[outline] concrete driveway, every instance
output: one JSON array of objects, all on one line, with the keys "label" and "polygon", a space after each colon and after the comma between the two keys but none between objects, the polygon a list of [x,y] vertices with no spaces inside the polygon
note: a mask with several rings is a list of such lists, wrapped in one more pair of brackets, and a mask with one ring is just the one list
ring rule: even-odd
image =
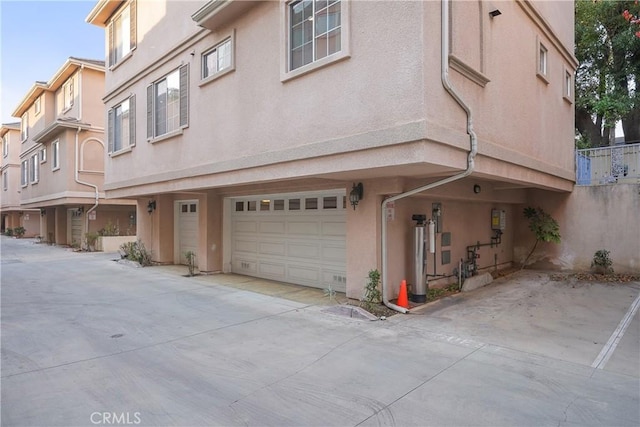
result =
[{"label": "concrete driveway", "polygon": [[640,283],[608,285],[550,281],[546,273],[524,272],[475,291],[430,304],[418,314],[394,316],[385,321],[364,321],[327,313],[326,306],[257,293],[222,284],[226,276],[187,278],[160,268],[135,269],[112,261],[113,254],[68,252],[64,249],[1,237],[2,426],[163,425],[194,426],[224,425],[323,426],[388,425],[605,426],[640,426],[640,321],[637,311]]}]

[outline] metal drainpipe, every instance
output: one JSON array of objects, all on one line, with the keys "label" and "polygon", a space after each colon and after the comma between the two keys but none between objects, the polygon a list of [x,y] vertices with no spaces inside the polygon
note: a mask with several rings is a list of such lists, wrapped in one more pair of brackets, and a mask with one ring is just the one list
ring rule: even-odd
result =
[{"label": "metal drainpipe", "polygon": [[472,111],[456,92],[449,81],[449,67],[448,63],[449,49],[449,0],[441,0],[441,78],[443,86],[451,96],[460,106],[465,112],[467,116],[467,133],[470,137],[470,149],[467,159],[467,169],[460,173],[444,179],[431,183],[383,200],[381,207],[382,226],[381,231],[382,292],[383,302],[387,307],[402,313],[408,313],[409,310],[392,303],[388,299],[386,290],[387,278],[387,231],[386,208],[388,203],[411,196],[418,193],[459,180],[468,176],[474,171],[474,160],[477,153],[477,137],[473,129]]},{"label": "metal drainpipe", "polygon": [[89,224],[89,213],[96,209],[99,204],[99,193],[98,186],[87,182],[81,181],[79,178],[79,155],[78,151],[79,147],[79,134],[83,128],[79,126],[76,133],[75,138],[75,181],[80,184],[88,186],[94,188],[95,192],[95,204],[86,212],[85,221],[85,232],[88,232]]}]

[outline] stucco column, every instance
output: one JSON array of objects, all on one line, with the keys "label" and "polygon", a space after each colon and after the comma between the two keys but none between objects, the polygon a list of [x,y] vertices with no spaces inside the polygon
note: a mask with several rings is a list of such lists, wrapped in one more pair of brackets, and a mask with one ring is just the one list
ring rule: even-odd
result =
[{"label": "stucco column", "polygon": [[55,208],[54,221],[54,243],[59,245],[64,244],[68,244],[67,239],[67,210],[65,206],[59,206]]},{"label": "stucco column", "polygon": [[347,255],[346,265],[347,275],[347,297],[357,299],[362,297],[369,271],[373,269],[379,269],[379,223],[381,196],[377,195],[374,186],[364,181],[364,196],[354,210],[349,203],[348,199],[351,186],[347,187],[347,235],[346,239]]},{"label": "stucco column", "polygon": [[155,198],[156,202],[156,209],[151,216],[152,224],[152,239],[155,256],[154,260],[161,263],[174,263],[174,198],[172,194],[160,195]]},{"label": "stucco column", "polygon": [[206,195],[200,198],[200,205],[199,228],[200,235],[199,246],[199,254],[198,267],[201,272],[213,272],[222,270],[222,230],[223,208],[223,198],[213,192],[208,192]]}]

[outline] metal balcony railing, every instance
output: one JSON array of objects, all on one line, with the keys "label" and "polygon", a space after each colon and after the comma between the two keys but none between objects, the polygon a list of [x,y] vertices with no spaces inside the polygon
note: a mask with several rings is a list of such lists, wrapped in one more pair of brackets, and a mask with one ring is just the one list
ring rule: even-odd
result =
[{"label": "metal balcony railing", "polygon": [[635,144],[628,144],[605,147],[592,148],[576,150],[576,185],[601,185],[619,183],[640,183],[640,143]]}]

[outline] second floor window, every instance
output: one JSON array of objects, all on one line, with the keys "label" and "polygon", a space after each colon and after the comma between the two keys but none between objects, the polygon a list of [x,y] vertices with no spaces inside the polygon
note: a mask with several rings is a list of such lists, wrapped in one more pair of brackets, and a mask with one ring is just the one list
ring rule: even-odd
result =
[{"label": "second floor window", "polygon": [[47,158],[46,153],[46,147],[43,147],[43,148],[39,150],[39,157],[40,163],[42,163],[46,162]]},{"label": "second floor window", "polygon": [[32,154],[30,161],[30,182],[33,183],[37,183],[39,179],[39,164],[38,153],[37,153],[33,155]]},{"label": "second floor window", "polygon": [[26,141],[26,140],[28,136],[28,113],[25,112],[22,116],[21,121],[21,138],[22,142]]},{"label": "second floor window", "polygon": [[34,105],[35,113],[36,115],[40,114],[41,110],[41,97],[39,97],[35,100]]},{"label": "second floor window", "polygon": [[73,77],[64,85],[63,90],[63,94],[64,110],[66,110],[72,107],[74,103],[74,90]]},{"label": "second floor window", "polygon": [[6,134],[2,137],[3,153],[3,157],[7,157],[9,152],[9,141],[8,134]]},{"label": "second floor window", "polygon": [[108,27],[109,43],[109,66],[116,65],[127,55],[132,51],[136,44],[136,5],[134,0],[127,4],[121,11],[111,22]]},{"label": "second floor window", "polygon": [[2,176],[3,180],[3,190],[6,191],[7,191],[8,187],[8,171],[4,171]]},{"label": "second floor window", "polygon": [[289,3],[289,70],[293,70],[341,51],[342,12],[340,0],[300,0]]},{"label": "second floor window", "polygon": [[202,78],[207,78],[219,72],[231,67],[231,39],[227,39],[204,54],[202,63],[203,67],[202,74]]},{"label": "second floor window", "polygon": [[28,160],[25,160],[21,162],[21,186],[25,187],[28,183]]},{"label": "second floor window", "polygon": [[135,145],[135,95],[132,96],[113,108],[109,109],[108,114],[108,122],[109,130],[108,141],[110,153],[119,151],[128,147]]},{"label": "second floor window", "polygon": [[59,140],[57,140],[52,143],[52,149],[51,147],[52,155],[52,170],[56,170],[60,168],[59,144]]},{"label": "second floor window", "polygon": [[152,139],[180,129],[188,125],[188,83],[189,68],[187,64],[172,72],[160,80],[147,87],[147,138]]}]

